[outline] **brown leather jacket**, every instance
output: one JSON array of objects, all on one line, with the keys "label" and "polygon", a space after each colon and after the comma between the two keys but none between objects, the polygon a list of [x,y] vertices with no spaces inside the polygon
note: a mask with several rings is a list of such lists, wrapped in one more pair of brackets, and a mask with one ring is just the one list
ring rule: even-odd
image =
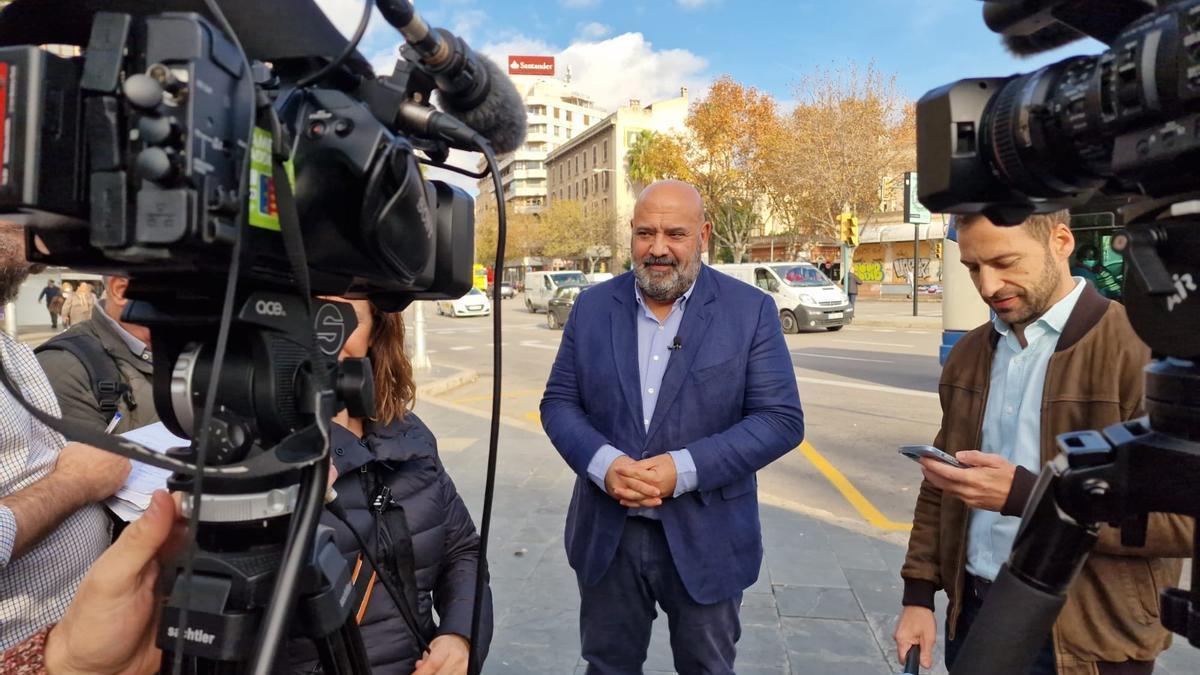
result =
[{"label": "brown leather jacket", "polygon": [[[1052,631],[1059,675],[1095,675],[1098,661],[1154,660],[1170,643],[1170,635],[1159,623],[1158,592],[1179,581],[1181,557],[1191,556],[1192,521],[1184,516],[1151,515],[1145,548],[1122,548],[1118,529],[1103,525],[1099,541],[1082,570]],[[1143,371],[1151,352],[1134,332],[1121,305],[1103,298],[1090,286],[1085,289],[1066,324],[1047,369],[1042,405],[1041,457],[1044,464],[1057,454],[1055,436],[1073,430],[1098,429],[1142,415]],[[928,482],[923,482],[917,501],[906,560],[901,572],[905,585],[903,604],[932,607],[935,590],[944,589],[949,599],[947,622],[953,627],[957,625],[965,576],[969,509],[960,499],[946,497]],[[943,423],[934,444],[948,452],[980,448],[992,361],[999,336],[989,323],[972,330],[958,342],[945,364],[939,386]],[[1019,467],[1003,514],[1020,516],[1037,476]]]}]

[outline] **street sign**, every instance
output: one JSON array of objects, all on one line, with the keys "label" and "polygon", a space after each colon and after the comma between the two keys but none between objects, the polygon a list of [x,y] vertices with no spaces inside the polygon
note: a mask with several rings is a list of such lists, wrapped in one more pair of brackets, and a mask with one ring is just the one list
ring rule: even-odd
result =
[{"label": "street sign", "polygon": [[513,75],[553,76],[555,72],[555,56],[521,56],[515,55],[508,57],[508,74]]},{"label": "street sign", "polygon": [[904,172],[904,202],[905,222],[916,224],[927,224],[931,222],[931,212],[923,206],[918,199],[918,172]]}]

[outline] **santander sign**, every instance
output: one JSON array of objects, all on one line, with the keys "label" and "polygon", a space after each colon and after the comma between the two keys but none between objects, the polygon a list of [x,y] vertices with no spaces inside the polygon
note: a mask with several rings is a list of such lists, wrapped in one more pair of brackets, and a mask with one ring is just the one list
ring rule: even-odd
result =
[{"label": "santander sign", "polygon": [[508,57],[508,74],[513,75],[553,76],[555,72],[555,56],[525,56],[517,55]]}]

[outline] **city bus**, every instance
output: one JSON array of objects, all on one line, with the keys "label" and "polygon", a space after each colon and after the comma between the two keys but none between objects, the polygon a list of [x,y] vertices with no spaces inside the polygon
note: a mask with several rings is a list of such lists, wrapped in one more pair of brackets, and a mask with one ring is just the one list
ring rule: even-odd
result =
[{"label": "city bus", "polygon": [[[1069,224],[1075,236],[1076,246],[1070,262],[1072,275],[1084,278],[1095,286],[1102,295],[1113,300],[1121,301],[1125,273],[1124,258],[1111,249],[1112,237],[1123,227],[1119,221],[1117,209],[1124,201],[1094,201],[1072,213]],[[964,265],[960,262],[955,225],[952,217],[945,240],[943,267],[943,328],[942,341],[939,351],[939,363],[943,364],[953,346],[962,335],[990,319],[990,311],[978,294]]]}]

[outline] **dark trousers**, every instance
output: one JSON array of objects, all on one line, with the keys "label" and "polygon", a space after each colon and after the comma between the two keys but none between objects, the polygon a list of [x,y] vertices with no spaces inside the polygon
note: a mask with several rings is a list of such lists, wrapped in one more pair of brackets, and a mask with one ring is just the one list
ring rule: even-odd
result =
[{"label": "dark trousers", "polygon": [[57,329],[59,315],[53,311],[49,311],[52,329]]},{"label": "dark trousers", "polygon": [[733,675],[737,641],[740,636],[739,612],[741,595],[713,604],[700,604],[691,599],[677,572],[660,522],[631,516],[627,521],[614,560],[600,581],[594,585],[579,584],[581,597],[580,628],[583,658],[588,662],[587,675],[641,675],[650,640],[652,623],[657,615],[656,604],[667,613],[675,669],[681,675]]},{"label": "dark trousers", "polygon": [[[982,606],[989,584],[968,574],[964,590],[964,599],[957,625],[955,640],[949,640],[949,625],[946,630],[945,662],[947,669],[951,669]],[[1155,662],[1127,661],[1118,663],[1101,662],[1097,664],[1100,675],[1152,675]],[[1040,651],[1028,675],[1056,675],[1055,658],[1052,638],[1048,637],[1046,643]]]},{"label": "dark trousers", "polygon": [[848,296],[850,307],[854,307],[856,304],[857,293],[849,293]]}]

